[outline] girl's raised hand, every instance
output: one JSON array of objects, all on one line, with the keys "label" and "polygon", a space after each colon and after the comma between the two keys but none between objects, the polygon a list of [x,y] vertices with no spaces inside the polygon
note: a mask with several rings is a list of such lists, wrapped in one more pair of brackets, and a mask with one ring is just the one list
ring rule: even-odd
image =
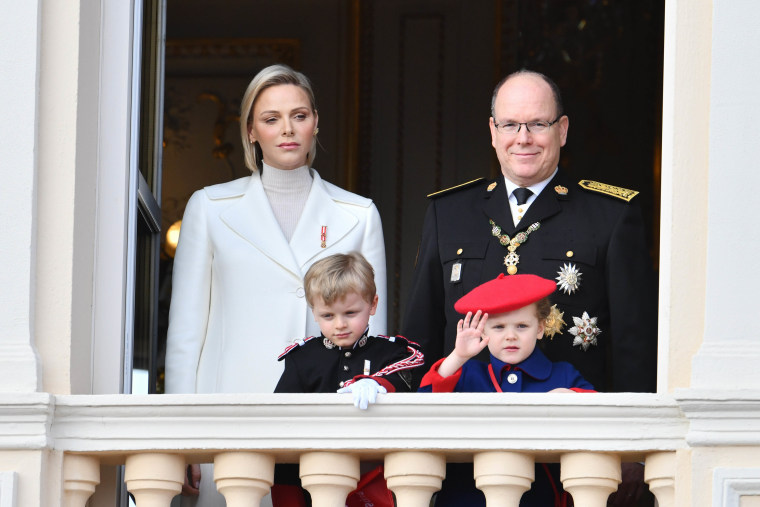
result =
[{"label": "girl's raised hand", "polygon": [[482,351],[488,345],[488,338],[483,336],[483,331],[485,324],[488,319],[488,314],[479,310],[473,315],[471,311],[467,313],[464,319],[460,319],[457,325],[457,330],[455,351],[459,357],[469,359]]}]

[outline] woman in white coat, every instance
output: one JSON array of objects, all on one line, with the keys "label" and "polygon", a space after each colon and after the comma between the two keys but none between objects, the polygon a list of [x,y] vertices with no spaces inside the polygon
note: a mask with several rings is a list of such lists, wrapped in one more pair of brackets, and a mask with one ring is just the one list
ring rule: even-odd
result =
[{"label": "woman in white coat", "polygon": [[[304,298],[303,275],[314,262],[331,254],[359,251],[374,267],[379,298],[378,310],[370,322],[371,334],[386,334],[386,269],[384,243],[380,216],[372,201],[325,182],[311,166],[315,158],[318,117],[313,92],[307,77],[286,66],[276,65],[264,69],[250,82],[241,104],[241,135],[250,176],[199,190],[190,198],[185,211],[173,269],[173,285],[167,342],[165,384],[167,393],[273,392],[283,368],[277,357],[293,340],[320,333]],[[206,486],[211,480],[211,473],[204,473],[198,506],[217,505],[222,496]],[[204,490],[213,492],[218,501],[204,500]]]}]

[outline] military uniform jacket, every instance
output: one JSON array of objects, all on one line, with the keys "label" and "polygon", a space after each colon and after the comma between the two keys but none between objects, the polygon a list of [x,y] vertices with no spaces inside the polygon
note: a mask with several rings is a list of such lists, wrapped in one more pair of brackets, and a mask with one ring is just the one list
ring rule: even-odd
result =
[{"label": "military uniform jacket", "polygon": [[[490,354],[490,363],[486,363],[473,359],[466,362],[457,372],[447,377],[441,377],[437,371],[444,359],[440,359],[423,378],[419,391],[424,392],[528,392],[533,393],[548,392],[556,388],[566,388],[581,392],[593,391],[593,386],[585,380],[573,366],[565,362],[550,362],[537,346],[528,358],[516,365],[507,364]],[[493,380],[489,369],[489,364],[494,375]],[[496,387],[494,382],[499,382],[499,391]]]},{"label": "military uniform jacket", "polygon": [[[491,218],[510,238],[537,221],[541,224],[516,251],[519,256],[518,273],[530,273],[555,280],[565,265],[575,267],[580,274],[580,282],[571,294],[559,289],[550,297],[563,313],[562,333],[538,342],[551,361],[568,361],[600,391],[654,391],[656,371],[656,288],[647,249],[642,218],[639,207],[614,197],[586,190],[563,179],[560,171],[536,198],[516,228],[513,224],[503,177],[446,193],[432,200],[425,218],[416,268],[405,314],[403,333],[416,339],[421,344],[428,366],[454,349],[457,322],[462,316],[454,310],[454,303],[473,288],[506,272],[504,257],[509,253],[492,234]],[[585,311],[600,329],[596,344],[585,349],[573,345],[575,337],[568,330],[575,325],[573,317],[582,318]]]},{"label": "military uniform jacket", "polygon": [[[323,336],[308,338],[287,348],[277,359],[285,362],[285,368],[274,392],[307,393],[333,393],[342,387],[347,386],[361,378],[370,378],[378,382],[390,392],[407,392],[411,390],[411,370],[420,367],[424,364],[424,359],[418,345],[402,337],[372,336],[365,335],[350,349],[335,346]],[[369,375],[364,373],[365,360],[369,360]]]}]

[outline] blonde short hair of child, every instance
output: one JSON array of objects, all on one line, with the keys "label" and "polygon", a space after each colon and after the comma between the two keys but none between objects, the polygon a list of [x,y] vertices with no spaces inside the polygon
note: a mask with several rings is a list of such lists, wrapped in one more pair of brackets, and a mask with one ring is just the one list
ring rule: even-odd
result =
[{"label": "blonde short hair of child", "polygon": [[[309,80],[305,75],[283,64],[276,64],[262,69],[250,82],[245,92],[241,103],[240,120],[240,131],[244,153],[245,165],[253,172],[260,171],[263,155],[258,142],[250,143],[248,134],[252,121],[253,110],[256,100],[263,91],[273,86],[288,84],[298,86],[306,93],[313,113],[316,113],[316,105],[315,96]],[[316,154],[317,139],[315,134],[312,140],[312,144],[306,161],[309,165],[313,164]]]},{"label": "blonde short hair of child", "polygon": [[359,252],[351,252],[347,254],[335,254],[315,262],[306,273],[304,280],[304,284],[307,302],[313,307],[316,298],[321,298],[325,304],[330,305],[353,292],[358,294],[366,301],[371,304],[376,294],[376,287],[374,279],[374,271],[370,263]]}]

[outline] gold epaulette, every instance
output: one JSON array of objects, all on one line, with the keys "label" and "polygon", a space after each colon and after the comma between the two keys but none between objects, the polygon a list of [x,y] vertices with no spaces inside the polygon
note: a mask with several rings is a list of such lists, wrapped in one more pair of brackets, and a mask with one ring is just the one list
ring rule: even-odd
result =
[{"label": "gold epaulette", "polygon": [[590,180],[580,180],[579,185],[584,189],[604,194],[630,202],[639,192],[637,191],[611,185]]},{"label": "gold epaulette", "polygon": [[459,190],[473,186],[485,180],[485,178],[481,177],[449,188],[437,191],[427,195],[428,198],[432,198],[439,197],[454,191]]}]

